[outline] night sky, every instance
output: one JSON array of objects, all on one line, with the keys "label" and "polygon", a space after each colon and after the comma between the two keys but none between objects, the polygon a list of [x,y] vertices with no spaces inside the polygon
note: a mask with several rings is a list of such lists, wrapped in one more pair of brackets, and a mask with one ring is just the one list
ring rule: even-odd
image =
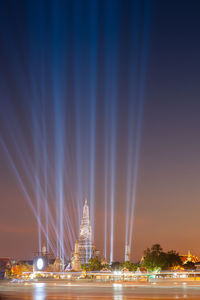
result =
[{"label": "night sky", "polygon": [[[49,227],[49,238],[55,247],[57,242],[50,219],[45,213],[48,207],[56,228],[60,228],[60,213],[63,217],[66,258],[70,256],[78,231],[82,208],[85,197],[89,201],[95,244],[102,252],[110,256],[113,230],[113,260],[123,260],[127,227],[131,248],[131,258],[135,261],[141,258],[144,249],[159,242],[165,250],[175,249],[183,255],[189,249],[196,255],[200,255],[199,225],[200,197],[200,141],[199,137],[200,121],[200,5],[199,1],[131,1],[109,0],[39,1],[22,1],[0,0],[0,256],[31,258],[34,251],[38,251],[38,228],[36,216],[40,211],[41,224]],[[131,195],[128,209],[127,189]],[[41,244],[45,243],[44,233],[41,233]],[[105,222],[108,226],[105,235]]]}]

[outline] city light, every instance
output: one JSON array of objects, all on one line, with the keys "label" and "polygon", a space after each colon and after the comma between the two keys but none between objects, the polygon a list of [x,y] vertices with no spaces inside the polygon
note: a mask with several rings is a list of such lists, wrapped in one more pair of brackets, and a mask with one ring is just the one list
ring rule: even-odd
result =
[{"label": "city light", "polygon": [[42,258],[38,258],[37,263],[36,262],[37,268],[38,270],[42,270],[44,267],[44,262]]}]

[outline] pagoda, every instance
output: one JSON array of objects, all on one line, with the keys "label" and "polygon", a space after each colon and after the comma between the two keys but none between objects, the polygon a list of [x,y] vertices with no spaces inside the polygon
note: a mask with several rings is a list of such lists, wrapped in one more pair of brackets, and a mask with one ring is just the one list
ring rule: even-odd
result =
[{"label": "pagoda", "polygon": [[94,245],[92,239],[92,231],[90,222],[89,211],[89,207],[86,199],[84,204],[83,211],[83,215],[80,227],[80,231],[79,238],[75,245],[75,250],[72,257],[72,269],[78,271],[78,269],[80,269],[81,264],[89,263],[88,262],[89,259],[96,256],[95,246]]}]

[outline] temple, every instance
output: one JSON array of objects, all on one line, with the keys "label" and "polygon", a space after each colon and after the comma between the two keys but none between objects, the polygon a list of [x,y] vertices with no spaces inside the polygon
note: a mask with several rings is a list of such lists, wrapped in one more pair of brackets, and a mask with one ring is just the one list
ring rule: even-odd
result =
[{"label": "temple", "polygon": [[130,250],[129,245],[126,245],[125,248],[125,262],[128,261],[130,261]]},{"label": "temple", "polygon": [[91,257],[95,257],[97,253],[96,252],[95,247],[92,240],[92,231],[90,222],[89,211],[89,207],[86,199],[84,204],[83,211],[83,215],[80,227],[80,232],[78,241],[76,241],[75,248],[74,252],[72,256],[72,269],[76,271],[80,270],[81,268],[81,264],[84,264],[88,262],[88,261]]}]

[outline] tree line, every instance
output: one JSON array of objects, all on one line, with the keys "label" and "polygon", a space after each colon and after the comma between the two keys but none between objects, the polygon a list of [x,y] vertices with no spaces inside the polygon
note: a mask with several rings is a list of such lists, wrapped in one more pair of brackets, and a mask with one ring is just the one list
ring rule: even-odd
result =
[{"label": "tree line", "polygon": [[136,271],[142,268],[147,269],[145,270],[152,272],[152,271],[169,270],[184,269],[188,269],[195,270],[195,265],[192,261],[188,261],[184,264],[179,253],[174,250],[171,250],[165,253],[162,248],[159,244],[154,244],[151,248],[147,248],[144,252],[144,255],[141,261],[137,263],[133,263],[129,261],[123,262],[113,262],[111,265],[107,264],[102,264],[98,258],[91,258],[87,264],[82,264],[81,267],[83,270],[90,271],[97,271],[109,269],[114,270],[123,270]]}]

